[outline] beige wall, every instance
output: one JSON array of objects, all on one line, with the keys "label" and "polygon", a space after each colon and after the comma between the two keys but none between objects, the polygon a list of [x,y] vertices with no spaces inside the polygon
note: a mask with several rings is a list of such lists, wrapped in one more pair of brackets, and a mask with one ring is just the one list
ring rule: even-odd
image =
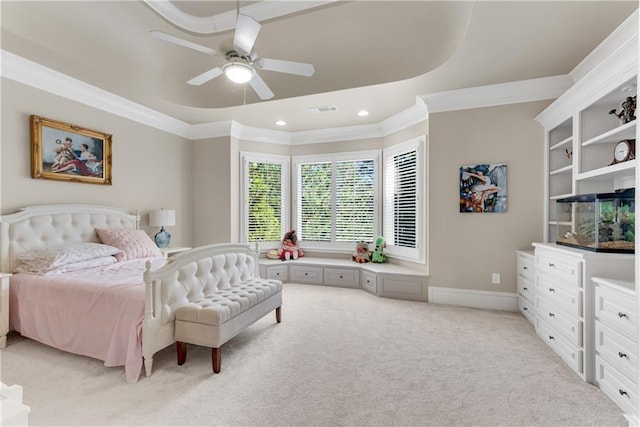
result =
[{"label": "beige wall", "polygon": [[[1,181],[1,213],[10,213],[26,205],[56,203],[100,204],[113,206],[133,211],[138,210],[142,216],[142,227],[152,236],[158,229],[148,227],[148,211],[162,207],[176,209],[176,226],[167,228],[172,235],[172,246],[189,245],[192,239],[192,214],[193,194],[191,190],[191,143],[186,140],[102,111],[2,78],[1,106],[2,110],[1,148],[2,154],[0,175]],[[32,179],[30,168],[30,141],[29,118],[31,114],[38,115],[111,134],[113,142],[113,185],[107,186],[79,183]]]},{"label": "beige wall", "polygon": [[[2,80],[2,140],[1,177],[2,213],[11,212],[25,205],[62,202],[106,204],[146,212],[157,207],[176,208],[178,225],[169,229],[174,238],[173,245],[200,245],[239,240],[239,213],[240,151],[296,155],[378,149],[428,133],[428,260],[431,286],[515,292],[515,250],[529,248],[531,242],[542,239],[543,131],[533,118],[550,103],[542,102],[432,114],[428,122],[422,123],[383,138],[293,146],[246,142],[227,137],[189,141],[95,109],[7,80]],[[113,134],[113,186],[103,186],[30,179],[30,171],[29,114],[35,114]],[[508,212],[501,214],[462,214],[458,212],[459,166],[467,164],[501,162],[508,164]],[[502,273],[502,285],[491,285],[492,272]],[[152,235],[155,231],[146,226],[147,216],[143,214],[143,227]]]},{"label": "beige wall", "polygon": [[[433,114],[429,117],[429,252],[430,286],[506,292],[516,292],[516,249],[532,249],[531,242],[542,240],[543,162],[543,128],[534,120],[535,116],[547,106],[550,102],[537,102]],[[507,213],[459,213],[459,166],[479,163],[507,163]],[[491,273],[501,273],[501,285],[491,285]]]}]

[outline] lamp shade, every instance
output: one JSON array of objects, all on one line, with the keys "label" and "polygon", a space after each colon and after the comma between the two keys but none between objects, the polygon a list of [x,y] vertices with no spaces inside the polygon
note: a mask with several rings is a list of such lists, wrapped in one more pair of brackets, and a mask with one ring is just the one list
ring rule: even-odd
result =
[{"label": "lamp shade", "polygon": [[235,83],[242,84],[247,82],[251,80],[255,72],[252,67],[246,64],[235,62],[224,65],[223,70],[228,79]]},{"label": "lamp shade", "polygon": [[154,210],[149,213],[149,226],[158,226],[162,227],[167,226],[175,226],[175,210],[169,210],[162,209],[158,210]]}]

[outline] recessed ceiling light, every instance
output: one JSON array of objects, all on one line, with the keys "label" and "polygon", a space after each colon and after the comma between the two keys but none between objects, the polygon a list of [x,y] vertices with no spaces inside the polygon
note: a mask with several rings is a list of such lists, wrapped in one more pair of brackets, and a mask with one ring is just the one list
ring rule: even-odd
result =
[{"label": "recessed ceiling light", "polygon": [[278,120],[274,123],[278,126],[285,126],[287,124],[286,121],[282,120]]},{"label": "recessed ceiling light", "polygon": [[364,117],[369,115],[369,112],[366,110],[362,110],[358,112],[357,115],[361,117]]}]

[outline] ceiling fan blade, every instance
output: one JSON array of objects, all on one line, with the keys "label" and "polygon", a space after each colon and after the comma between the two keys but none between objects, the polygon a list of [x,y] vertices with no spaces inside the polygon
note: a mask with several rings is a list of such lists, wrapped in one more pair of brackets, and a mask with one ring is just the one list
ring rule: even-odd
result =
[{"label": "ceiling fan blade", "polygon": [[266,58],[261,58],[255,64],[258,68],[269,71],[273,71],[309,77],[313,75],[315,70],[313,65],[311,64],[289,61]]},{"label": "ceiling fan blade", "polygon": [[219,67],[216,67],[201,74],[187,81],[188,84],[193,85],[200,85],[209,81],[223,74],[223,70]]},{"label": "ceiling fan blade", "polygon": [[182,46],[202,52],[211,55],[217,55],[218,53],[216,50],[188,41],[166,33],[156,30],[152,30],[154,31],[150,31],[151,35],[156,38],[167,42]]},{"label": "ceiling fan blade", "polygon": [[266,84],[262,78],[256,73],[249,82],[250,85],[262,100],[270,99],[275,95]]},{"label": "ceiling fan blade", "polygon": [[245,54],[250,54],[262,25],[247,15],[238,14],[237,18],[236,29],[233,44],[234,48]]}]

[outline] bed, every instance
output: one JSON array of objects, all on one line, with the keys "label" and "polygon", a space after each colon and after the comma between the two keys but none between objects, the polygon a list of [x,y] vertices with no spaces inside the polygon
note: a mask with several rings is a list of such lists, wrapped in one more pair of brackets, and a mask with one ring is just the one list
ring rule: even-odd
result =
[{"label": "bed", "polygon": [[[136,248],[133,255],[108,264],[48,275],[20,272],[10,276],[9,327],[25,336],[61,350],[102,360],[106,366],[124,366],[127,382],[138,382],[144,360],[147,377],[151,374],[153,354],[174,342],[174,325],[169,316],[159,316],[163,309],[162,293],[151,284],[145,285],[143,277],[146,270],[160,269],[167,262],[158,249],[152,250],[145,241],[142,249]],[[104,237],[122,234],[140,236],[145,233],[139,229],[139,216],[117,208],[92,205],[63,205],[35,205],[0,217],[1,271],[7,273],[21,267],[30,254],[48,252],[48,248],[74,247],[87,248],[99,243],[107,243]],[[121,256],[124,252],[119,252],[110,258]]]}]

